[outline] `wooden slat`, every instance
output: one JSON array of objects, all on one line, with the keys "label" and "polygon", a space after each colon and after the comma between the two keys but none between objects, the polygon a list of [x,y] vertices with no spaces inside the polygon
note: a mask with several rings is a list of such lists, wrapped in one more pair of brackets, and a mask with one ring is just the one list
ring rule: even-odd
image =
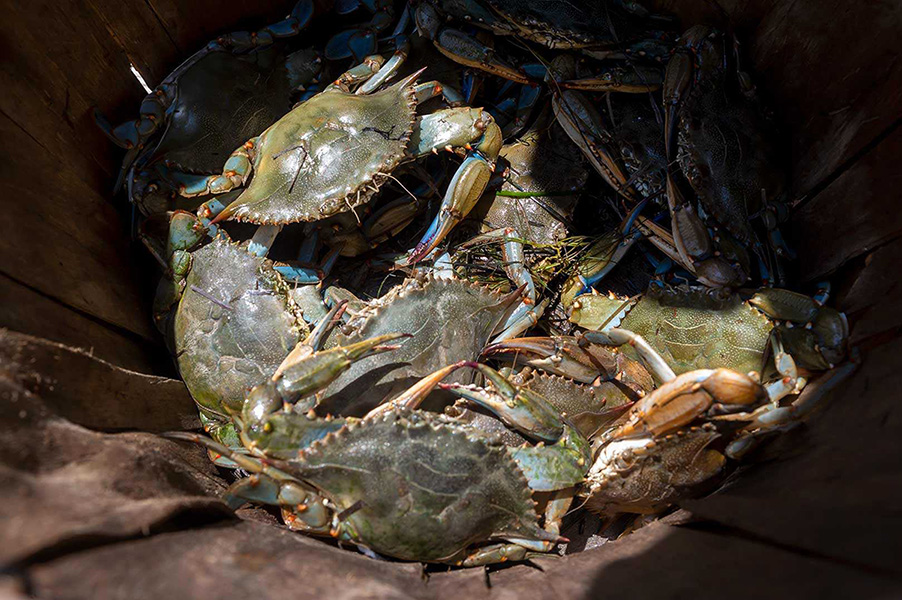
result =
[{"label": "wooden slat", "polygon": [[793,215],[792,224],[793,239],[797,240],[799,265],[808,280],[816,279],[832,272],[849,260],[883,244],[902,234],[902,213],[899,209],[899,201],[902,196],[902,171],[897,164],[902,151],[902,129],[897,129]]},{"label": "wooden slat", "polygon": [[0,115],[0,152],[7,157],[21,153],[30,159],[18,165],[0,161],[0,192],[6,198],[0,248],[0,265],[3,272],[50,297],[149,339],[156,339],[149,315],[150,297],[142,297],[140,281],[130,260],[130,251],[126,228],[111,204],[84,183],[72,169],[59,163],[8,118]]},{"label": "wooden slat", "polygon": [[887,336],[899,335],[902,330],[902,313],[899,309],[900,298],[902,298],[902,281],[898,275],[899,267],[902,262],[902,238],[898,238],[867,255],[862,261],[863,266],[849,285],[847,291],[838,298],[837,306],[847,314],[852,322],[850,341],[855,345],[863,343],[869,344],[884,341]]},{"label": "wooden slat", "polygon": [[144,373],[153,373],[159,369],[161,360],[165,360],[167,353],[161,344],[152,344],[142,338],[130,337],[62,305],[0,274],[0,326],[27,333],[84,350],[90,354],[123,368]]},{"label": "wooden slat", "polygon": [[[176,58],[176,49],[160,25],[139,17],[141,12],[150,13],[149,9],[139,0],[118,3],[120,11],[106,10],[103,19],[96,8],[84,0],[61,2],[16,3],[3,1],[5,49],[0,81],[4,87],[4,94],[0,95],[0,109],[40,144],[43,153],[55,157],[61,165],[68,165],[93,189],[107,193],[111,188],[123,152],[107,140],[93,122],[93,107],[98,107],[114,120],[134,118],[144,92],[129,70],[130,56],[151,81],[164,75],[166,66]],[[120,25],[121,33],[113,35],[110,25],[117,16],[119,21],[137,23],[129,28]],[[21,157],[23,169],[27,169],[27,156],[17,153],[12,155],[13,162]],[[145,33],[137,39],[130,31],[137,28]],[[133,9],[127,15],[121,14],[128,5]],[[139,54],[135,48],[139,43],[145,50]],[[52,187],[52,180],[42,183]]]},{"label": "wooden slat", "polygon": [[121,368],[85,351],[16,332],[0,329],[0,358],[7,369],[5,375],[12,377],[32,393],[39,395],[47,408],[55,414],[81,426],[105,431],[136,430],[159,432],[178,429],[198,429],[200,425],[197,409],[183,382],[179,380],[145,374]]}]

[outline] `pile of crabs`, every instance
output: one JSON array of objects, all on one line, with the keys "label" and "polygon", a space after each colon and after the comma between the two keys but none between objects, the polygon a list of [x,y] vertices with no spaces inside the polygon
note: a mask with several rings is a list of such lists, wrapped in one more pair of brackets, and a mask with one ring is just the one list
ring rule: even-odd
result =
[{"label": "pile of crabs", "polygon": [[565,515],[586,509],[606,519],[663,514],[682,498],[711,490],[763,439],[795,426],[820,404],[826,390],[852,368],[847,351],[848,324],[843,314],[826,306],[828,286],[790,292],[794,255],[779,233],[788,212],[787,166],[776,128],[739,60],[739,46],[728,33],[697,25],[680,34],[673,19],[621,0],[557,2],[337,0],[327,11],[301,0],[286,19],[260,30],[220,36],[179,66],[143,101],[139,118],[114,128],[98,115],[100,126],[127,152],[119,181],[142,219],[137,233],[164,269],[153,309],[209,435],[174,433],[170,437],[203,445],[233,479],[224,500],[235,509],[248,502],[279,507],[286,526],[396,559],[473,566],[525,558],[557,548]]}]

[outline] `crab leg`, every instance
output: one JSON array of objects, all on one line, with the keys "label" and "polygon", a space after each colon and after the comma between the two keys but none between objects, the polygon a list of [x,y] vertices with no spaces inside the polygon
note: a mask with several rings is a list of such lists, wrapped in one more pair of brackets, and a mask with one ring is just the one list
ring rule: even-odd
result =
[{"label": "crab leg", "polygon": [[859,363],[854,359],[832,370],[807,387],[797,400],[788,406],[782,407],[775,403],[771,403],[760,408],[753,413],[754,420],[747,426],[737,439],[728,444],[725,451],[726,455],[734,459],[740,459],[750,450],[756,446],[759,438],[766,434],[791,428],[799,423],[802,419],[821,406],[827,394],[853,374]]},{"label": "crab leg", "polygon": [[[445,27],[441,18],[435,8],[424,2],[415,8],[415,20],[419,33],[432,41],[439,51],[452,60],[462,65],[478,69],[518,83],[533,83],[526,75],[496,56],[494,50],[467,33],[456,29]],[[468,9],[475,12],[473,16],[478,19],[481,8],[475,3],[470,3]],[[492,15],[487,14],[484,19],[493,20]]]},{"label": "crab leg", "polygon": [[[463,147],[467,149],[467,156],[454,175],[444,197],[437,215],[407,260],[409,265],[421,260],[440,243],[453,227],[467,215],[482,195],[490,179],[503,142],[501,131],[489,114],[483,110],[460,107],[437,112],[420,119],[420,127],[411,140],[411,147],[416,149],[417,155],[442,148]],[[471,131],[462,131],[462,125]]]},{"label": "crab leg", "polygon": [[384,83],[396,74],[408,56],[410,47],[409,42],[406,36],[401,36],[392,57],[370,78],[354,93],[360,95],[371,93],[376,90]]},{"label": "crab leg", "polygon": [[350,345],[337,347],[303,356],[298,360],[287,359],[277,370],[279,377],[273,381],[276,391],[284,402],[291,403],[324,389],[355,362],[370,356],[398,349],[398,345],[387,343],[402,338],[410,337],[410,334],[398,333],[391,333],[370,338]]},{"label": "crab leg", "polygon": [[496,335],[492,341],[497,342],[516,337],[534,325],[541,316],[548,304],[547,300],[536,305],[537,294],[533,278],[526,268],[522,242],[518,233],[512,228],[500,228],[479,235],[461,245],[462,249],[485,243],[502,242],[502,252],[504,269],[509,278],[519,287],[523,288],[524,296],[519,304],[498,328],[502,331]]},{"label": "crab leg", "polygon": [[[364,6],[373,13],[371,19],[367,24],[345,30],[331,37],[326,44],[325,53],[330,60],[340,60],[353,56],[357,58],[373,53],[376,49],[377,41],[377,33],[386,29],[391,25],[394,17],[394,3],[381,0],[361,0],[356,2],[343,2],[336,5],[336,13],[343,15],[355,11],[359,6]],[[403,17],[399,27],[403,26]]]},{"label": "crab leg", "polygon": [[[210,194],[221,194],[243,186],[250,176],[253,169],[254,157],[253,153],[258,138],[254,137],[234,151],[227,160],[221,174],[205,176],[178,172],[173,172],[173,178],[178,186],[179,194],[185,197],[192,197]],[[198,212],[201,216],[205,216],[203,212],[212,212],[205,203]],[[222,215],[222,211],[217,214]]]},{"label": "crab leg", "polygon": [[231,509],[235,510],[247,502],[258,502],[283,507],[291,511],[304,523],[306,532],[329,534],[331,512],[325,505],[321,496],[287,472],[273,465],[271,461],[264,461],[259,458],[238,452],[204,436],[185,432],[169,432],[161,435],[169,439],[194,443],[205,447],[212,453],[230,459],[240,467],[251,473],[250,477],[240,479],[232,484],[222,497]]},{"label": "crab leg", "polygon": [[159,128],[166,123],[166,114],[177,95],[178,80],[187,71],[210,53],[225,50],[237,53],[244,52],[252,48],[270,45],[277,38],[289,37],[295,35],[308,24],[314,13],[314,3],[310,0],[300,0],[295,6],[287,19],[253,32],[237,32],[221,36],[190,57],[162,81],[142,102],[138,119],[113,127],[100,111],[95,109],[94,118],[97,125],[116,145],[128,150],[114,188],[117,192],[124,182],[127,173],[148,141]]},{"label": "crab leg", "polygon": [[635,348],[639,356],[659,381],[666,382],[675,379],[676,375],[663,358],[639,335],[625,329],[611,328],[604,331],[591,331],[584,334],[585,339],[594,343],[617,346],[627,344]]},{"label": "crab leg", "polygon": [[643,67],[636,65],[610,68],[595,76],[578,79],[571,79],[559,82],[560,87],[567,89],[590,91],[595,92],[646,93],[660,89],[662,82],[661,69],[652,67]]},{"label": "crab leg", "polygon": [[548,372],[570,378],[583,383],[594,383],[599,377],[603,380],[612,380],[624,373],[630,378],[635,369],[624,356],[604,346],[596,345],[581,345],[576,337],[524,337],[490,344],[483,350],[482,357],[503,358]]},{"label": "crab leg", "polygon": [[595,284],[600,281],[617,266],[629,250],[642,236],[641,230],[632,231],[634,225],[648,199],[645,199],[636,206],[625,219],[619,229],[599,237],[589,248],[578,264],[576,272],[564,284],[561,296],[562,302],[565,306],[570,306],[576,297],[592,289]]}]

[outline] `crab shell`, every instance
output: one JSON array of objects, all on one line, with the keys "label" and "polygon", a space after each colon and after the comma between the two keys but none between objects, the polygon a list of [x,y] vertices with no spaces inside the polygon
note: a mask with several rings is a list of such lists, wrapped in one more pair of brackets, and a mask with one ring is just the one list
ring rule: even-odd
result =
[{"label": "crab shell", "polygon": [[[518,140],[502,147],[500,155],[509,165],[509,171],[501,193],[492,198],[490,194],[483,197],[469,217],[483,220],[485,230],[511,227],[523,238],[534,244],[554,244],[569,236],[568,226],[577,202],[588,178],[584,157],[556,122],[548,124],[544,128],[532,128]],[[521,198],[504,196],[503,192],[532,193],[534,197]]]},{"label": "crab shell", "polygon": [[548,374],[541,372],[534,372],[525,383],[526,387],[540,394],[565,416],[587,439],[610,427],[633,403],[632,397],[624,393],[620,386],[610,381],[601,382],[597,384],[582,384],[561,376]]},{"label": "crab shell", "polygon": [[762,193],[772,204],[781,201],[786,194],[788,175],[780,158],[783,154],[773,132],[773,127],[756,102],[740,93],[736,75],[724,64],[733,66],[723,58],[729,50],[724,34],[697,25],[685,33],[684,39],[698,38],[698,72],[688,94],[679,111],[678,132],[679,149],[677,159],[681,170],[691,185],[707,214],[734,236],[742,244],[747,246],[755,242],[755,234],[748,219],[762,209]]},{"label": "crab shell", "polygon": [[[335,534],[340,538],[358,543],[379,553],[401,559],[429,562],[446,562],[461,558],[466,549],[476,543],[509,536],[540,540],[549,538],[539,527],[535,504],[524,476],[504,446],[437,415],[425,412],[392,412],[349,425],[313,444],[288,465],[298,478],[315,487],[329,500],[339,514],[347,512]],[[294,521],[288,511],[286,521],[291,526]]]},{"label": "crab shell", "polygon": [[[480,2],[469,2],[466,9],[473,17],[468,20],[486,24],[497,33],[512,35],[555,49],[574,49],[597,46],[617,45],[647,36],[649,28],[639,19],[611,3],[577,0],[564,3],[546,0],[482,0],[498,17],[485,18],[485,8],[479,6]],[[451,7],[444,7],[451,13]]]},{"label": "crab shell", "polygon": [[318,72],[319,59],[313,49],[300,50],[286,57],[284,44],[275,44],[248,54],[236,54],[227,50],[212,52],[201,59],[177,80],[177,90],[165,131],[148,162],[165,161],[191,173],[214,173],[220,170],[225,159],[237,146],[274,123],[291,109],[291,93],[293,89],[311,82]]},{"label": "crab shell", "polygon": [[[706,291],[666,289],[651,287],[619,322],[612,322],[607,325],[627,329],[640,335],[658,352],[677,374],[699,369],[726,367],[742,373],[753,371],[761,372],[764,365],[764,355],[774,323],[735,294],[725,298],[719,298]],[[601,295],[582,295],[574,302],[571,320],[583,328],[595,330],[602,326],[599,315],[607,316],[610,305],[623,303],[623,299],[614,299]]]},{"label": "crab shell", "polygon": [[331,88],[302,103],[261,134],[252,145],[253,173],[249,186],[223,214],[233,219],[261,224],[282,224],[300,221],[315,221],[349,210],[367,201],[387,178],[388,174],[405,159],[407,144],[416,123],[416,100],[413,82],[406,80],[373,94],[358,95]]},{"label": "crab shell", "polygon": [[680,430],[670,435],[653,438],[630,438],[615,440],[602,447],[588,475],[582,495],[586,497],[585,508],[600,515],[611,515],[621,512],[652,514],[667,507],[693,487],[711,478],[721,470],[725,462],[724,454],[706,447],[720,436],[712,424]]},{"label": "crab shell", "polygon": [[295,345],[307,335],[307,328],[289,296],[289,287],[273,268],[270,260],[249,254],[246,249],[220,236],[192,254],[192,264],[174,321],[176,355],[181,375],[195,401],[202,407],[218,415],[227,414],[226,408],[240,406],[248,389],[268,379]]},{"label": "crab shell", "polygon": [[[486,288],[456,279],[447,280],[428,277],[422,280],[409,279],[394,288],[381,298],[372,302],[348,324],[348,333],[338,333],[337,344],[346,345],[374,336],[395,332],[412,334],[396,351],[363,359],[354,364],[325,390],[323,402],[317,410],[322,414],[361,415],[383,402],[394,398],[422,378],[440,368],[457,362],[476,359],[507,310],[507,304],[501,295]],[[466,374],[462,372],[446,380],[462,382]]]}]

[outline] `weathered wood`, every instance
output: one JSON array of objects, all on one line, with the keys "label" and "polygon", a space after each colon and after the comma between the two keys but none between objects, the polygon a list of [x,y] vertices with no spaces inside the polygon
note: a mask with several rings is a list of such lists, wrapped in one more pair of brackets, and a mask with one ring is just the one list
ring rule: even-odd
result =
[{"label": "weathered wood", "polygon": [[[140,27],[146,48],[139,58],[130,29],[122,26],[124,33],[115,35],[107,24],[117,15],[117,11],[109,11],[105,21],[92,5],[83,0],[70,0],[66,2],[42,2],[27,5],[8,1],[3,1],[4,27],[8,33],[1,76],[4,89],[0,102],[0,109],[40,145],[41,153],[54,157],[59,164],[68,166],[92,188],[105,194],[111,189],[122,153],[108,141],[93,122],[93,107],[97,107],[114,119],[134,118],[144,92],[129,70],[130,57],[151,80],[164,75],[164,67],[176,58],[176,50],[158,24],[155,34],[145,18]],[[121,16],[121,22],[136,22],[140,9],[150,10],[140,2],[118,2],[119,7],[134,6],[129,16]],[[31,156],[24,152],[10,154],[11,160],[26,172]],[[42,186],[53,187],[53,178],[39,182]]]},{"label": "weathered wood", "polygon": [[0,519],[0,560],[5,566],[40,555],[52,555],[81,546],[147,535],[156,528],[178,518],[209,522],[229,518],[230,512],[217,497],[224,486],[202,448],[172,442],[148,433],[128,433],[110,434],[91,431],[58,417],[42,398],[31,393],[10,376],[8,364],[0,372],[0,482],[0,501],[6,513],[18,517]]},{"label": "weathered wood", "polygon": [[743,539],[656,524],[625,539],[579,555],[534,560],[536,567],[519,566],[487,573],[482,568],[433,573],[428,579],[421,576],[419,565],[370,560],[284,530],[256,523],[230,523],[136,540],[60,558],[29,569],[30,580],[38,597],[69,598],[123,598],[145,595],[153,597],[223,597],[271,599],[294,597],[303,589],[305,597],[420,599],[491,598],[495,600],[607,598],[731,598],[735,599],[798,598],[889,597],[900,590],[900,583],[841,564],[833,564]]},{"label": "weathered wood", "polygon": [[159,368],[161,358],[165,360],[166,354],[161,341],[154,344],[136,336],[128,336],[111,328],[104,323],[90,318],[0,274],[0,327],[5,327],[85,350],[92,355],[124,368],[145,373],[153,373]]},{"label": "weathered wood", "polygon": [[850,341],[854,345],[869,341],[879,342],[888,335],[899,335],[902,324],[902,312],[899,308],[902,297],[902,281],[899,276],[899,266],[902,262],[902,238],[897,238],[866,256],[863,261],[863,266],[842,296],[838,298],[837,307],[846,312],[852,322]]},{"label": "weathered wood", "polygon": [[791,229],[798,248],[798,259],[801,270],[807,280],[813,280],[831,273],[847,261],[895,238],[902,234],[902,213],[899,209],[899,201],[902,196],[902,171],[897,164],[898,158],[902,153],[902,129],[897,129],[853,165],[837,179],[793,214]]},{"label": "weathered wood", "polygon": [[31,392],[41,396],[44,406],[55,414],[81,426],[108,431],[127,430],[141,430],[153,432],[198,429],[200,424],[196,407],[182,381],[138,373],[120,368],[96,357],[86,351],[0,328],[0,358],[8,375]]},{"label": "weathered wood", "polygon": [[130,261],[126,229],[111,204],[84,183],[71,168],[60,164],[20,128],[0,114],[0,152],[7,157],[20,152],[29,157],[27,167],[4,161],[0,164],[0,185],[7,200],[4,208],[3,231],[0,237],[0,263],[3,272],[48,296],[150,339],[157,337],[149,318],[150,298],[141,296],[142,287]]}]

